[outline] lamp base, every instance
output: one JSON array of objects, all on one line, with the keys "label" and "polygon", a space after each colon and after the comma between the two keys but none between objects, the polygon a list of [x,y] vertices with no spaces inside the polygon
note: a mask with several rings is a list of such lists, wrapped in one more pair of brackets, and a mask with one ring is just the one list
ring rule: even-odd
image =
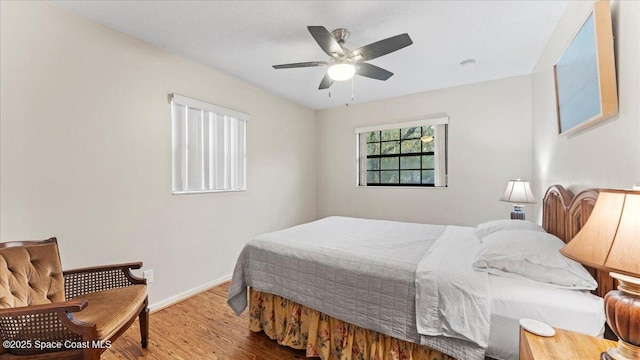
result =
[{"label": "lamp base", "polygon": [[511,219],[524,220],[525,220],[525,213],[522,205],[513,205],[514,208],[512,212],[511,213]]},{"label": "lamp base", "polygon": [[618,290],[612,290],[604,297],[607,322],[616,336],[620,339],[616,348],[611,348],[601,354],[601,359],[608,360],[636,360],[640,359],[640,337],[637,332],[637,322],[640,317],[640,279],[629,276],[611,272],[610,276],[618,280]]},{"label": "lamp base", "polygon": [[600,360],[635,360],[640,359],[640,347],[634,346],[623,341],[619,339],[618,347],[609,349],[605,352],[601,353]]}]

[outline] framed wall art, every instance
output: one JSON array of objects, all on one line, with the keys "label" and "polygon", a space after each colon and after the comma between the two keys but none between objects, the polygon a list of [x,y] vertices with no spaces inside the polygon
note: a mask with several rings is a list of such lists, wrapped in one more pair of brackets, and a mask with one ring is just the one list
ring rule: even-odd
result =
[{"label": "framed wall art", "polygon": [[615,115],[618,111],[618,106],[615,65],[612,21],[609,1],[596,1],[593,10],[578,32],[564,50],[554,66],[554,72],[558,129],[558,133],[564,135],[575,132],[595,123]]}]

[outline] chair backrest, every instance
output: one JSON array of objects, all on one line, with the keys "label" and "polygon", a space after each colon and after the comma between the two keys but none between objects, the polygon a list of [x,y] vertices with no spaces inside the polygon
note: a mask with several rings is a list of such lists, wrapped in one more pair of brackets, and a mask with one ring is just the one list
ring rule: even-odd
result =
[{"label": "chair backrest", "polygon": [[0,308],[9,308],[52,303],[65,301],[64,282],[56,238],[54,237],[46,240],[36,241],[24,241],[0,242]]}]

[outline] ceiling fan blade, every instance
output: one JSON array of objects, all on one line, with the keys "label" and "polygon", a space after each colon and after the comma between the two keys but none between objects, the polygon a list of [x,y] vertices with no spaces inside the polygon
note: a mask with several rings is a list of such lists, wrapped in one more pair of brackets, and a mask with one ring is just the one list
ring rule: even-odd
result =
[{"label": "ceiling fan blade", "polygon": [[314,62],[309,62],[293,63],[287,64],[273,65],[274,70],[275,69],[297,68],[306,67],[310,67],[323,66],[328,65],[328,62],[324,61],[312,61]]},{"label": "ceiling fan blade", "polygon": [[353,60],[360,61],[364,61],[373,59],[401,49],[412,44],[413,43],[408,34],[405,33],[369,44],[352,51],[350,56]]},{"label": "ceiling fan blade", "polygon": [[331,79],[328,73],[323,77],[318,89],[320,90],[327,89],[334,83],[334,80]]},{"label": "ceiling fan blade", "polygon": [[332,56],[336,54],[343,56],[345,55],[344,51],[341,46],[336,40],[333,36],[325,27],[321,26],[308,26],[307,28],[320,47],[329,55]]},{"label": "ceiling fan blade", "polygon": [[356,70],[356,74],[367,77],[375,79],[384,81],[393,76],[393,73],[374,65],[366,63],[358,63],[359,68]]}]

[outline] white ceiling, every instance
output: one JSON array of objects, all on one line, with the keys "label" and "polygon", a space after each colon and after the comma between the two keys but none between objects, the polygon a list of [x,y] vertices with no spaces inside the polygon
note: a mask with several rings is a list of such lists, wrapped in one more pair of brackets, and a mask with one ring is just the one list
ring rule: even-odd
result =
[{"label": "white ceiling", "polygon": [[[57,5],[133,37],[245,80],[271,92],[313,109],[321,109],[406,95],[436,89],[531,73],[552,32],[566,7],[567,1],[516,0],[508,1],[395,1],[51,1]],[[352,86],[355,100],[351,101],[351,81],[334,83],[330,91],[317,89],[326,67],[275,70],[271,66],[277,64],[321,60],[329,59],[316,43],[307,30],[308,25],[322,25],[330,31],[336,28],[347,28],[351,33],[345,45],[350,50],[400,33],[408,33],[415,44],[369,62],[395,73],[387,82],[356,76]],[[476,66],[463,68],[459,62],[471,58],[477,59]]]}]

